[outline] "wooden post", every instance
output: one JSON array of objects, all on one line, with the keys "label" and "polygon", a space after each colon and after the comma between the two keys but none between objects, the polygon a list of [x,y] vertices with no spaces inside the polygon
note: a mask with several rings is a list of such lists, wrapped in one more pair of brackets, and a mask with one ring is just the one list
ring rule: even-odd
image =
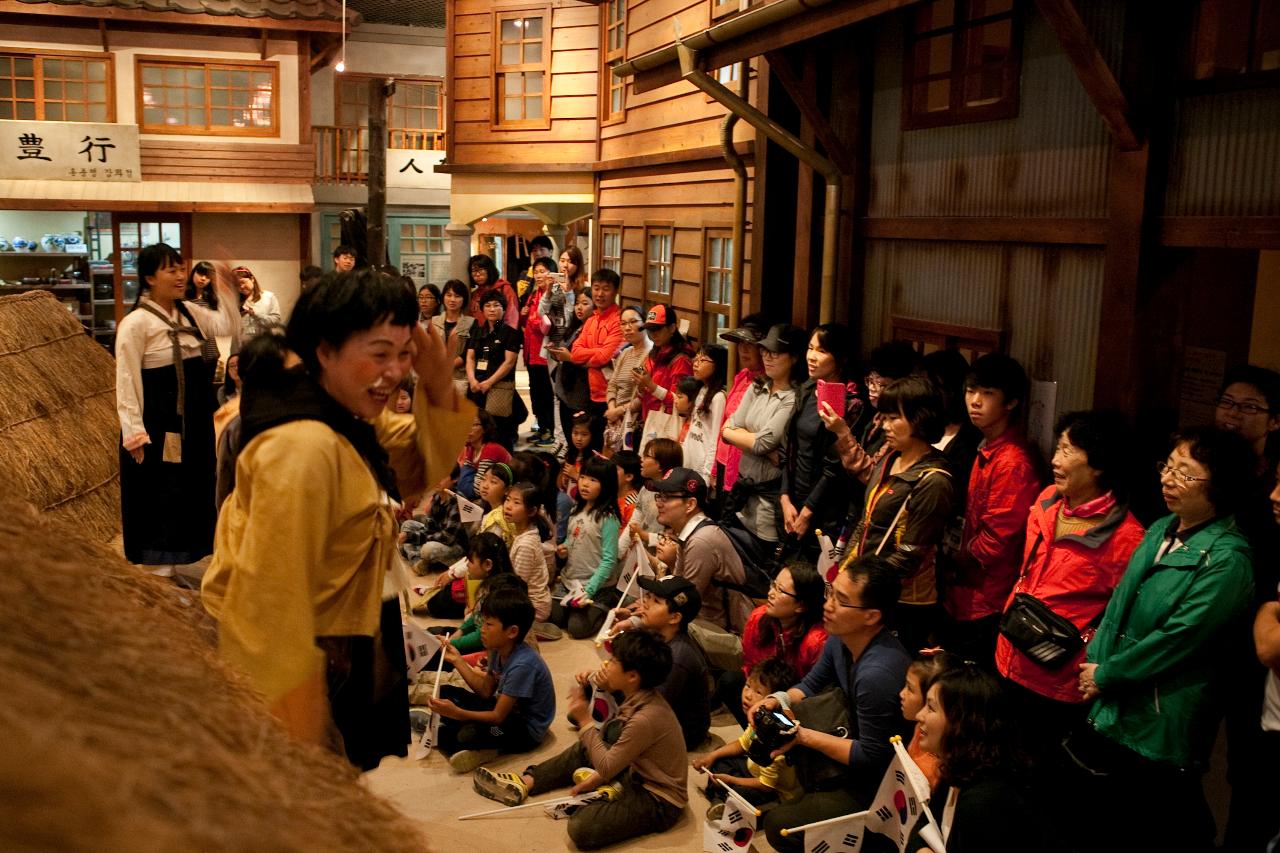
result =
[{"label": "wooden post", "polygon": [[386,166],[387,132],[387,99],[394,90],[394,80],[381,78],[370,79],[368,116],[369,136],[367,190],[368,203],[366,212],[367,222],[367,255],[369,264],[377,266],[387,263],[386,236]]}]

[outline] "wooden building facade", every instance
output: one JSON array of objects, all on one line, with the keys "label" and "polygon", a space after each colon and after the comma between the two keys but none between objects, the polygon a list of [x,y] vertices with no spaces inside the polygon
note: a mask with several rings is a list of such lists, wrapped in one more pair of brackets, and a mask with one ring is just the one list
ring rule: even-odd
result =
[{"label": "wooden building facade", "polygon": [[[1000,347],[1023,361],[1035,379],[1054,383],[1054,410],[1113,405],[1160,424],[1201,420],[1224,368],[1247,360],[1280,367],[1280,4],[1273,0],[1203,0],[1163,10],[1112,0],[849,0],[722,3],[715,0],[624,0],[530,4],[454,0],[450,17],[457,136],[443,166],[516,199],[528,175],[580,189],[591,175],[592,265],[619,268],[627,300],[673,301],[702,338],[722,323],[720,297],[811,327],[824,315],[849,324],[862,353],[891,336],[910,339],[923,349],[956,343],[975,351]],[[696,69],[736,93],[747,74],[746,103],[816,158],[805,159],[745,115],[730,133],[749,170],[742,293],[723,293],[724,239],[733,235],[733,175],[720,146],[727,107],[690,73]],[[823,246],[828,183],[839,188],[831,252]],[[524,52],[539,38],[523,27],[538,18],[545,52]],[[823,270],[835,286],[823,309]],[[456,196],[451,228],[462,229]]]}]

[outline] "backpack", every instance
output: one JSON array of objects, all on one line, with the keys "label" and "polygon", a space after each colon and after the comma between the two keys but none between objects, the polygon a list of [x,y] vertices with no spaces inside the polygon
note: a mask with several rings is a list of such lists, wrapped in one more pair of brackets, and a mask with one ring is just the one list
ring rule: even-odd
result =
[{"label": "backpack", "polygon": [[[735,536],[733,529],[718,523],[709,517],[703,519],[686,539],[690,539],[706,526],[715,526],[720,528],[733,546],[744,568],[744,579],[742,583],[714,579],[710,582],[716,586],[743,593],[752,599],[762,599],[767,598],[770,586],[778,568],[770,562],[764,561],[755,553],[754,544],[747,539]],[[742,528],[741,533],[748,533]],[[773,571],[771,575],[769,569]]]}]

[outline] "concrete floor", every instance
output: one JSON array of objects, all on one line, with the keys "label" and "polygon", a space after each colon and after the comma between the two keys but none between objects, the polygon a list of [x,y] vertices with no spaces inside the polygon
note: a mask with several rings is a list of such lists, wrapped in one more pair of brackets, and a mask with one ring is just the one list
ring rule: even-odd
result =
[{"label": "concrete floor", "polygon": [[[459,815],[500,806],[472,791],[470,775],[453,775],[444,756],[434,752],[425,759],[385,759],[379,768],[363,776],[368,788],[396,805],[410,818],[422,824],[434,852],[471,850],[496,853],[571,850],[563,821],[554,821],[536,807],[490,818],[458,822]],[[576,738],[564,717],[565,702],[577,671],[600,665],[591,640],[574,640],[567,637],[539,645],[554,678],[559,708],[548,740],[534,753],[501,757],[488,765],[491,769],[519,771],[568,747]],[[609,848],[632,851],[701,851],[702,822],[709,804],[696,790],[707,778],[689,769],[689,805],[682,820],[669,832],[646,836]],[[727,713],[713,717],[712,735],[701,748],[706,752],[739,735],[741,731]],[[414,618],[421,625],[446,623],[441,620]],[[762,851],[773,849],[761,838],[755,849]],[[539,799],[549,799],[567,794],[567,790],[559,794],[549,793]]]}]

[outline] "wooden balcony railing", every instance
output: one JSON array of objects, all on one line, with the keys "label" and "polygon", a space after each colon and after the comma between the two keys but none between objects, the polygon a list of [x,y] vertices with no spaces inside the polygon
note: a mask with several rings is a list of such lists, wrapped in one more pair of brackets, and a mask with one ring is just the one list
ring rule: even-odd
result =
[{"label": "wooden balcony railing", "polygon": [[[312,126],[312,134],[315,152],[314,183],[365,183],[367,178],[369,137],[367,127]],[[444,150],[444,132],[436,130],[408,129],[393,128],[388,130],[388,148],[406,150]]]}]

